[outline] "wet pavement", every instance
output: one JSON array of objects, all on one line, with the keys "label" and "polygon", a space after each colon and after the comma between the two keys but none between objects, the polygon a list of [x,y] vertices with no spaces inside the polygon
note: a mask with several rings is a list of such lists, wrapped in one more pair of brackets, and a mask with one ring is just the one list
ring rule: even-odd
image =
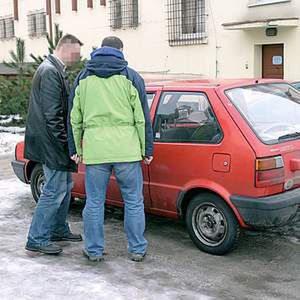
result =
[{"label": "wet pavement", "polygon": [[[126,250],[126,240],[123,228],[123,210],[108,208],[106,212],[105,230],[107,255],[104,262],[95,264],[86,260],[81,254],[83,243],[60,243],[64,250],[63,254],[58,256],[34,255],[24,250],[26,236],[35,205],[28,186],[21,183],[12,173],[9,162],[11,156],[0,156],[0,281],[0,299],[160,299],[300,299],[300,211],[293,224],[266,232],[243,232],[238,249],[227,256],[213,256],[199,251],[192,243],[182,222],[148,215],[146,235],[149,242],[148,255],[143,263],[135,263],[128,260]],[[69,220],[73,231],[83,233],[81,215],[84,203],[76,200],[70,211]]]}]

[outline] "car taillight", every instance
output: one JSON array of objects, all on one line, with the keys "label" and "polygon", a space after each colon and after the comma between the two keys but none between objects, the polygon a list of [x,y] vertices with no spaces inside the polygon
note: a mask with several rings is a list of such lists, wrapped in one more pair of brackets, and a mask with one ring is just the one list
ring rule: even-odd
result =
[{"label": "car taillight", "polygon": [[283,156],[274,156],[274,157],[258,159],[257,158],[255,166],[256,168],[256,187],[265,187],[273,185],[280,184],[284,182],[284,163],[282,157]]},{"label": "car taillight", "polygon": [[15,160],[23,160],[24,158],[24,143],[18,143],[15,147]]}]

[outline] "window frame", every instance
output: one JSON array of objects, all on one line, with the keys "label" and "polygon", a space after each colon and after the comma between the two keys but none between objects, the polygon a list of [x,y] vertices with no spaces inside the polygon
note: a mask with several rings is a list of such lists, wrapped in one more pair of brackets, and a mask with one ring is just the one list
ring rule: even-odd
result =
[{"label": "window frame", "polygon": [[[30,38],[39,38],[47,35],[47,29],[46,12],[43,10],[34,10],[36,11],[32,11],[28,12],[27,17],[28,34]],[[38,21],[43,20],[39,25]],[[31,27],[30,22],[33,22],[32,23],[32,27]],[[33,21],[31,21],[31,18],[35,20]],[[31,29],[33,28],[34,30]]]},{"label": "window frame", "polygon": [[[155,109],[155,113],[153,123],[154,142],[156,143],[167,144],[171,144],[192,145],[218,145],[223,141],[224,137],[224,133],[221,125],[219,121],[212,105],[208,95],[205,91],[199,91],[177,90],[166,90],[162,89],[159,95]],[[188,95],[191,94],[202,95],[205,97],[210,108],[217,125],[220,132],[220,137],[217,141],[213,142],[204,142],[198,141],[200,142],[190,141],[192,142],[186,141],[187,142],[179,141],[165,141],[157,140],[156,135],[156,129],[157,125],[158,113],[160,106],[162,100],[163,102],[164,95],[169,93],[173,93],[171,94],[179,93]]]},{"label": "window frame", "polygon": [[[182,0],[168,0],[168,8],[167,6],[168,14],[168,32],[169,36],[168,38],[170,46],[191,45],[198,44],[207,44],[207,31],[206,4],[206,0],[196,0],[199,4],[197,15],[197,23],[196,25],[200,32],[192,33],[184,33],[183,26],[184,22],[183,21],[183,5]],[[204,28],[201,32],[202,26]]]},{"label": "window frame", "polygon": [[[140,7],[139,0],[110,0],[110,26],[113,30],[128,29],[132,28],[133,29],[137,28],[139,25],[139,21],[140,13],[139,9]],[[131,6],[131,10],[129,9]]]},{"label": "window frame", "polygon": [[[3,36],[0,36],[0,40],[10,40],[15,38],[15,25],[13,16],[2,16],[4,17],[0,17],[0,22],[2,22],[3,30]],[[9,28],[8,24],[10,24],[11,28]],[[8,36],[8,31],[11,34],[9,35]]]}]

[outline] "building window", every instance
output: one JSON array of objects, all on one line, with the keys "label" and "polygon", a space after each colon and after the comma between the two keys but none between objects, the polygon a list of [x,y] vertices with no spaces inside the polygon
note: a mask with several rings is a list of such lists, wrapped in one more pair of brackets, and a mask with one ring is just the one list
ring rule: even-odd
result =
[{"label": "building window", "polygon": [[110,15],[111,21],[110,19],[111,28],[115,29],[128,28],[135,28],[137,27],[139,23],[138,4],[138,0],[111,0],[110,3]]},{"label": "building window", "polygon": [[33,12],[29,12],[28,17],[28,32],[30,37],[40,37],[46,34],[47,33],[46,28],[46,13],[43,11],[35,11]]},{"label": "building window", "polygon": [[15,37],[14,22],[13,17],[2,17],[4,18],[0,18],[0,39],[10,39],[14,37]]},{"label": "building window", "polygon": [[251,7],[266,5],[281,3],[285,2],[289,2],[292,0],[250,0],[248,6]]},{"label": "building window", "polygon": [[168,24],[168,38],[170,46],[185,45],[201,44],[206,42],[206,23],[205,4],[205,0],[167,0]]}]

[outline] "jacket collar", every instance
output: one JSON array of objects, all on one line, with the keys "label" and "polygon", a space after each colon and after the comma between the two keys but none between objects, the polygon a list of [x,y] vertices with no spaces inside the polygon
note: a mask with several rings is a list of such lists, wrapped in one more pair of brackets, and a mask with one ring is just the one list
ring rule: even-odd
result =
[{"label": "jacket collar", "polygon": [[65,74],[66,72],[66,68],[64,64],[58,59],[53,55],[51,54],[49,54],[47,58],[56,68],[56,70],[57,68],[59,72],[60,70],[60,73]]}]

